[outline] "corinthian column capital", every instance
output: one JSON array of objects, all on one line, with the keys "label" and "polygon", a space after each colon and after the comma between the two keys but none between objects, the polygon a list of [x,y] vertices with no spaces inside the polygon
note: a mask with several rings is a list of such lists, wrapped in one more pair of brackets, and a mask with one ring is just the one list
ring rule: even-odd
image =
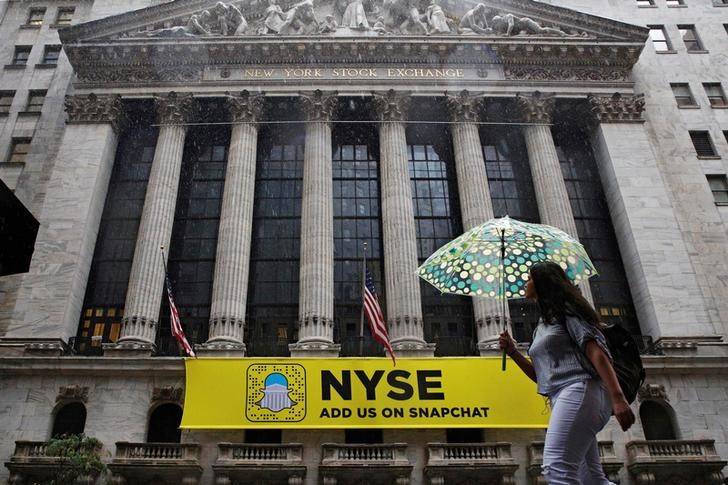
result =
[{"label": "corinthian column capital", "polygon": [[114,130],[118,132],[122,127],[126,120],[123,106],[120,95],[116,94],[98,95],[91,93],[87,95],[69,95],[65,96],[65,110],[68,116],[67,123],[72,124],[88,123],[99,124],[110,123]]},{"label": "corinthian column capital", "polygon": [[262,112],[265,99],[264,95],[252,95],[246,90],[244,90],[238,95],[227,94],[226,99],[226,105],[232,122],[244,122],[253,123],[258,120]]},{"label": "corinthian column capital", "polygon": [[587,98],[592,112],[596,120],[600,122],[612,123],[619,122],[643,122],[642,114],[644,110],[644,94],[632,95],[624,95],[616,92],[612,95],[589,95]]},{"label": "corinthian column capital", "polygon": [[190,121],[194,112],[194,100],[192,94],[179,94],[173,91],[164,96],[155,96],[155,105],[158,117],[158,121],[162,124],[184,124]]},{"label": "corinthian column capital", "polygon": [[458,122],[478,122],[485,103],[483,96],[474,96],[468,90],[464,90],[456,95],[449,95],[446,99],[447,104],[452,120]]},{"label": "corinthian column capital", "polygon": [[554,103],[554,97],[550,94],[546,94],[536,91],[531,95],[525,95],[517,94],[516,101],[523,121],[530,123],[545,123],[547,124],[551,122]]},{"label": "corinthian column capital", "polygon": [[372,103],[375,112],[380,121],[405,121],[407,117],[407,110],[412,100],[410,93],[402,93],[391,89],[385,93],[374,93],[374,97]]},{"label": "corinthian column capital", "polygon": [[308,121],[318,121],[327,122],[331,120],[338,103],[338,92],[324,92],[320,90],[316,90],[311,93],[301,93],[298,102],[299,107],[304,113]]}]

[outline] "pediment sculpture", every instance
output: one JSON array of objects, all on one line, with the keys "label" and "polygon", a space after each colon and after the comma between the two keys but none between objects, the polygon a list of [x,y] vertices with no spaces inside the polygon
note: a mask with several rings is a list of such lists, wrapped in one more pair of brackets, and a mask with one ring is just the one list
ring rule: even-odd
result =
[{"label": "pediment sculpture", "polygon": [[178,19],[179,25],[173,25],[145,32],[148,37],[179,37],[324,34],[341,36],[362,35],[479,35],[506,36],[571,36],[587,34],[566,31],[554,26],[544,25],[531,18],[497,10],[480,3],[458,18],[444,11],[437,0],[334,0],[330,2],[316,3],[312,0],[301,0],[284,10],[277,0],[268,0],[263,11],[263,0],[255,0],[247,6],[257,5],[255,21],[249,23],[241,10],[232,3],[219,1],[211,8],[194,13],[185,19]]}]

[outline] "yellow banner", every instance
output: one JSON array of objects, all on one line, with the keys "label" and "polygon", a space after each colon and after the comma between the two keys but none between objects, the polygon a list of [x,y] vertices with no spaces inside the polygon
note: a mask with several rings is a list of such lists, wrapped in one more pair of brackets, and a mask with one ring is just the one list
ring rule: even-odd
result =
[{"label": "yellow banner", "polygon": [[536,386],[511,361],[506,372],[501,371],[501,358],[466,358],[399,359],[395,368],[390,359],[380,358],[296,359],[276,358],[215,359],[203,358],[186,360],[186,392],[182,428],[195,429],[274,428],[444,428],[467,427],[498,428],[545,428],[549,419],[544,399],[536,393]]}]

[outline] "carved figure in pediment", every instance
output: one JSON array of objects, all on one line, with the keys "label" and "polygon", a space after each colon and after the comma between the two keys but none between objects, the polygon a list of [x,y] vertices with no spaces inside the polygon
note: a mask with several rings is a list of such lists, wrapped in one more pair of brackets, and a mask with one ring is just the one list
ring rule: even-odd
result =
[{"label": "carved figure in pediment", "polygon": [[279,34],[310,34],[317,33],[319,29],[319,24],[316,18],[313,0],[305,0],[296,4],[288,11],[286,19],[280,30]]},{"label": "carved figure in pediment", "polygon": [[324,22],[320,24],[319,33],[323,34],[328,33],[334,33],[338,27],[338,25],[335,19],[334,15],[328,14],[330,15],[326,15]]},{"label": "carved figure in pediment", "polygon": [[268,0],[269,5],[266,9],[263,24],[259,31],[259,34],[275,34],[279,33],[285,21],[286,17],[280,6],[277,4],[277,0]]},{"label": "carved figure in pediment", "polygon": [[344,12],[342,18],[342,26],[357,30],[368,30],[370,26],[369,25],[362,0],[354,0],[349,3]]},{"label": "carved figure in pediment", "polygon": [[551,27],[543,27],[535,21],[527,17],[518,17],[509,13],[504,15],[494,15],[490,22],[490,25],[494,32],[501,35],[510,36],[522,34],[533,35],[556,36],[567,36],[571,35],[559,29]]},{"label": "carved figure in pediment", "polygon": [[386,27],[384,23],[384,17],[380,15],[377,19],[372,28],[372,30],[379,33],[380,34],[385,34],[386,32]]},{"label": "carved figure in pediment", "polygon": [[488,13],[488,10],[485,4],[479,3],[473,8],[466,12],[466,13],[461,19],[459,26],[459,32],[462,34],[483,34],[483,35],[492,33],[492,30],[489,26],[487,17]]},{"label": "carved figure in pediment", "polygon": [[211,32],[208,26],[211,19],[211,14],[208,10],[204,10],[198,14],[192,14],[185,26],[176,26],[154,30],[147,33],[147,36],[152,37],[192,37],[204,35],[211,35]]},{"label": "carved figure in pediment", "polygon": [[426,11],[425,16],[429,29],[429,33],[450,33],[451,30],[444,12],[436,0],[430,0],[430,3]]},{"label": "carved figure in pediment", "polygon": [[387,30],[397,33],[410,34],[427,34],[428,30],[427,25],[422,21],[422,17],[414,0],[383,0],[383,5],[384,23]]},{"label": "carved figure in pediment", "polygon": [[242,35],[247,28],[248,24],[241,12],[234,4],[226,4],[222,2],[217,2],[213,9],[213,13],[215,16],[215,23],[221,35],[225,36],[230,35]]}]

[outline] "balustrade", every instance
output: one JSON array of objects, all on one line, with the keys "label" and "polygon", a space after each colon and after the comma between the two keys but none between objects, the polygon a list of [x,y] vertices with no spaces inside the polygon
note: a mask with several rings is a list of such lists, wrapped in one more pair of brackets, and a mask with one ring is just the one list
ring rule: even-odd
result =
[{"label": "balustrade", "polygon": [[484,480],[495,483],[514,483],[513,475],[518,466],[511,454],[511,443],[505,442],[495,443],[468,443],[456,444],[430,443],[426,446],[428,455],[425,473],[431,484],[446,483],[451,479],[468,479],[475,483],[480,483]]},{"label": "balustrade", "polygon": [[627,468],[638,485],[657,483],[664,480],[683,479],[692,484],[718,485],[724,483],[724,478],[722,470],[728,462],[721,459],[716,450],[714,440],[640,440],[628,442],[626,446],[628,463]]},{"label": "balustrade", "polygon": [[220,485],[238,482],[243,483],[258,482],[263,483],[297,485],[302,483],[306,473],[306,468],[303,462],[303,445],[297,443],[275,444],[258,444],[218,443],[218,458],[212,467],[215,472],[215,483]]}]

